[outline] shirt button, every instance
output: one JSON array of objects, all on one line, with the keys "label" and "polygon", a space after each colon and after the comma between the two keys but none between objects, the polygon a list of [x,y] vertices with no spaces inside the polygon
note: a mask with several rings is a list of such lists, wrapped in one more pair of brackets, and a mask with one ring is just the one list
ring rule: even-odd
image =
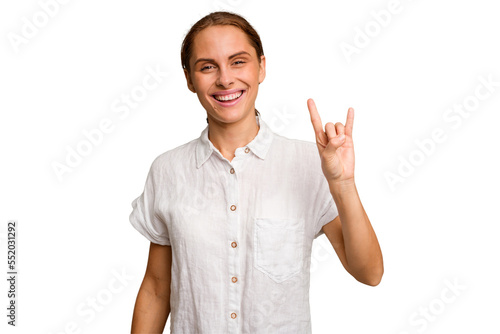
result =
[{"label": "shirt button", "polygon": [[234,172],[234,168],[231,168],[230,171],[231,174],[234,174],[235,170]]},{"label": "shirt button", "polygon": [[230,207],[232,211],[235,211],[236,210],[236,206],[235,205],[231,205],[231,207]]},{"label": "shirt button", "polygon": [[247,153],[251,150],[247,147],[246,147],[244,152]]},{"label": "shirt button", "polygon": [[231,318],[234,319],[237,317],[236,313],[232,312],[234,313],[231,313]]},{"label": "shirt button", "polygon": [[237,282],[237,278],[236,277],[232,277],[232,279],[231,279],[233,283],[236,283]]},{"label": "shirt button", "polygon": [[232,242],[231,245],[234,249],[235,248],[237,247],[237,243],[236,242]]}]

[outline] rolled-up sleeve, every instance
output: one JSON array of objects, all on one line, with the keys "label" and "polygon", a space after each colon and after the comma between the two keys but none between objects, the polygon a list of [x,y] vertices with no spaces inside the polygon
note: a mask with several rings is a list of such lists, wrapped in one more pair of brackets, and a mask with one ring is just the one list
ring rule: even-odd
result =
[{"label": "rolled-up sleeve", "polygon": [[156,168],[155,160],[152,164],[148,173],[143,193],[131,203],[133,210],[129,216],[129,220],[133,227],[151,242],[161,245],[170,245],[169,234],[168,235],[167,225],[156,212],[158,206],[156,202],[157,198],[157,194],[154,190],[159,188],[156,182],[158,179],[157,175],[158,171]]},{"label": "rolled-up sleeve", "polygon": [[317,208],[318,215],[316,219],[315,230],[315,234],[314,239],[324,234],[322,227],[330,222],[338,216],[338,210],[331,194],[328,182],[324,176],[321,171],[319,184],[319,188],[317,194]]},{"label": "rolled-up sleeve", "polygon": [[329,191],[328,190],[329,200],[327,200],[326,209],[323,210],[317,222],[316,229],[316,233],[314,239],[315,239],[323,234],[324,234],[322,227],[330,222],[338,216],[338,211],[332,196],[331,195]]}]

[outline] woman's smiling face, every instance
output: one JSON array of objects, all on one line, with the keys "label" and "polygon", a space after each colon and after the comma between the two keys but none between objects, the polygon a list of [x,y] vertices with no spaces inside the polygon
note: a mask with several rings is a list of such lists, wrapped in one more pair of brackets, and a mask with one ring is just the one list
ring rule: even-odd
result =
[{"label": "woman's smiling face", "polygon": [[225,123],[230,123],[255,114],[255,101],[257,96],[259,83],[265,79],[265,57],[261,56],[260,63],[255,49],[249,42],[247,35],[237,27],[226,25],[218,25],[204,29],[197,34],[194,40],[193,50],[190,62],[190,74],[185,70],[188,87],[191,91],[197,93],[200,102],[206,110],[209,118]]}]

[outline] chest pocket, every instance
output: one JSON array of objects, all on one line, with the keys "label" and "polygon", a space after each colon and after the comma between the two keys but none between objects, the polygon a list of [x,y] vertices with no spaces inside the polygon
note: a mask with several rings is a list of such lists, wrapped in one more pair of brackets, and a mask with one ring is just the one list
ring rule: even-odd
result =
[{"label": "chest pocket", "polygon": [[277,283],[281,283],[297,274],[302,270],[305,239],[303,228],[303,219],[293,218],[282,219],[276,218],[254,218],[254,266]]}]

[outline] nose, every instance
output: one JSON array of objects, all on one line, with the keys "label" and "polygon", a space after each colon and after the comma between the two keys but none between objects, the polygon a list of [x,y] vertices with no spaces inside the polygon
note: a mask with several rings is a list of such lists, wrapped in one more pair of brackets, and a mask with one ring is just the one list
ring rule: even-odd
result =
[{"label": "nose", "polygon": [[216,83],[218,86],[227,87],[234,83],[234,79],[230,70],[226,68],[221,66],[218,71],[218,77]]}]

